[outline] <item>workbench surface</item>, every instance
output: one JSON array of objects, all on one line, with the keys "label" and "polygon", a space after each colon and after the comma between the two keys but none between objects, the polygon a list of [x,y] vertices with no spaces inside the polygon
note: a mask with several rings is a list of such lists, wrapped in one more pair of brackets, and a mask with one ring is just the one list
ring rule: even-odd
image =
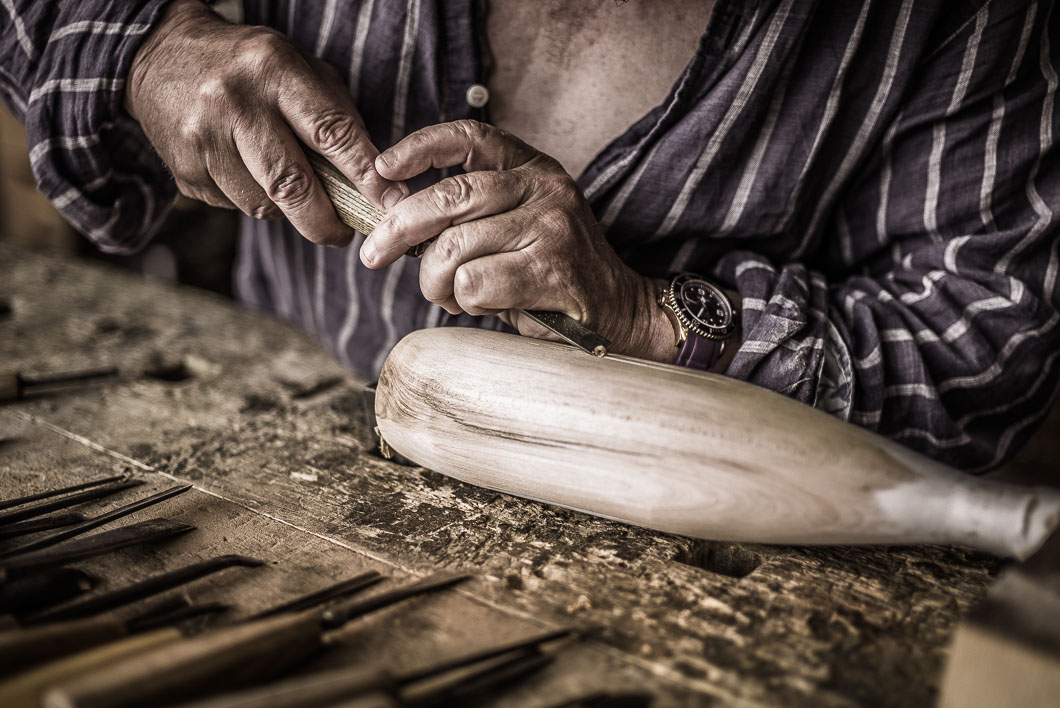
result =
[{"label": "workbench surface", "polygon": [[0,368],[40,373],[115,364],[124,372],[119,381],[0,405],[0,499],[131,469],[151,481],[148,486],[88,508],[101,510],[185,480],[196,489],[130,521],[162,515],[194,523],[199,530],[149,550],[125,551],[79,565],[106,578],[106,589],[222,553],[242,553],[270,561],[263,569],[231,569],[189,587],[196,600],[221,600],[238,606],[228,616],[239,616],[371,568],[400,579],[445,568],[475,572],[476,579],[447,593],[413,601],[348,626],[341,649],[319,660],[323,666],[371,657],[402,667],[568,625],[584,631],[588,638],[565,647],[546,671],[503,694],[495,705],[545,706],[597,689],[651,691],[660,705],[932,705],[950,637],[958,618],[985,593],[1000,563],[986,554],[951,548],[799,548],[710,543],[648,531],[472,487],[428,471],[385,462],[362,444],[361,384],[316,343],[292,328],[200,291],[143,280],[99,265],[21,250],[0,242],[0,297],[11,301],[13,313],[0,321]]}]

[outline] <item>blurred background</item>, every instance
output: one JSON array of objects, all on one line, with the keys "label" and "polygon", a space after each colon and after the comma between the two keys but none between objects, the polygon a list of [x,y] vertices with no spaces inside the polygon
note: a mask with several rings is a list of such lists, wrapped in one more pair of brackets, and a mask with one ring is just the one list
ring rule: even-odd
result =
[{"label": "blurred background", "polygon": [[75,256],[106,261],[147,276],[190,284],[230,296],[237,227],[236,212],[218,209],[181,197],[158,235],[142,252],[129,256],[114,256],[101,253],[83,236],[70,227],[36,188],[28,157],[25,132],[22,126],[4,107],[0,106],[0,240],[12,240],[28,246]]}]

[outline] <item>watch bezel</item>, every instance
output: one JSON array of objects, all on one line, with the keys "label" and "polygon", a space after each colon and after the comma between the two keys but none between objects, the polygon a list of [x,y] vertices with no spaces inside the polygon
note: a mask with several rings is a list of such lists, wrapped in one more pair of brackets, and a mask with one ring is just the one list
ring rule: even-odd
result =
[{"label": "watch bezel", "polygon": [[[667,297],[672,310],[681,324],[686,330],[699,336],[714,340],[722,340],[728,338],[736,328],[737,322],[737,314],[730,299],[720,287],[703,277],[692,273],[683,273],[673,277],[667,290]],[[717,298],[728,310],[728,324],[723,327],[712,327],[703,324],[693,317],[690,310],[683,300],[677,296],[685,284],[692,281],[701,283],[711,290]]]}]

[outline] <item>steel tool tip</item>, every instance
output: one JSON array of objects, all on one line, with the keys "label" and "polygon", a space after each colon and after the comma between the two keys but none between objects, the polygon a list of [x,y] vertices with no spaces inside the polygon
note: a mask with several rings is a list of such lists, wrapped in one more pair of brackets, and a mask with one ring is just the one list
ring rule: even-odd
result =
[{"label": "steel tool tip", "polygon": [[414,596],[450,587],[471,578],[470,574],[447,574],[433,575],[421,581],[397,588],[366,599],[353,601],[326,610],[321,616],[322,623],[327,628],[335,628],[344,624],[355,618]]}]

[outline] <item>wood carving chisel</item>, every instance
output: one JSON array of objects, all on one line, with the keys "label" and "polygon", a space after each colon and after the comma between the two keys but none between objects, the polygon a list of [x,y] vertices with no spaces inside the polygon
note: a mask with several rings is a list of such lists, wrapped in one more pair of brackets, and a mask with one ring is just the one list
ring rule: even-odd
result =
[{"label": "wood carving chisel", "polygon": [[15,372],[0,373],[0,401],[18,400],[23,398],[26,393],[51,386],[85,382],[114,376],[119,373],[117,368],[111,367],[35,376],[30,376]]},{"label": "wood carving chisel", "polygon": [[553,705],[548,708],[650,708],[653,702],[653,696],[648,693],[619,693],[598,692],[568,700]]},{"label": "wood carving chisel", "polygon": [[[370,234],[385,215],[357,190],[335,167],[319,154],[311,150],[306,150],[309,161],[335,207],[337,214],[342,222],[366,235]],[[600,357],[606,355],[611,342],[565,313],[534,310],[519,310],[525,315],[569,343],[592,355]],[[433,239],[409,248],[406,255],[413,257],[420,257]]]},{"label": "wood carving chisel", "polygon": [[34,615],[23,620],[24,625],[31,625],[90,616],[151,597],[231,567],[258,567],[265,565],[263,561],[239,555],[225,555],[151,577],[139,582],[59,608]]},{"label": "wood carving chisel", "polygon": [[53,515],[17,522],[0,527],[0,540],[18,537],[69,526],[85,521],[87,517],[82,514],[72,512],[70,513]]},{"label": "wood carving chisel", "polygon": [[19,617],[69,600],[93,589],[97,583],[97,579],[78,568],[51,568],[51,569],[0,585],[0,613],[8,613]]},{"label": "wood carving chisel", "polygon": [[510,685],[544,668],[553,662],[553,657],[535,650],[519,654],[513,657],[500,660],[496,664],[479,669],[468,675],[446,681],[423,690],[412,689],[408,694],[401,696],[398,704],[403,708],[440,708],[467,705],[482,695]]},{"label": "wood carving chisel", "polygon": [[383,575],[373,570],[306,595],[301,596],[284,603],[277,605],[245,618],[244,622],[262,619],[280,614],[287,614],[299,612],[319,606],[330,601],[346,598],[383,580]]},{"label": "wood carving chisel", "polygon": [[53,708],[118,708],[124,706],[164,705],[195,698],[214,690],[219,685],[238,687],[274,678],[326,647],[325,631],[334,629],[355,618],[412,597],[450,587],[468,577],[446,575],[431,578],[363,600],[350,600],[327,610],[315,609],[292,615],[281,615],[214,630],[113,664],[105,672],[84,676],[59,686],[46,694],[44,705]]},{"label": "wood carving chisel", "polygon": [[219,602],[208,602],[196,604],[185,604],[185,606],[174,608],[168,611],[136,616],[128,621],[127,626],[130,634],[149,631],[164,627],[172,626],[189,620],[211,615],[223,614],[232,609],[230,605]]},{"label": "wood carving chisel", "polygon": [[178,596],[164,600],[142,611],[132,618],[124,619],[108,615],[11,630],[0,633],[0,676],[8,675],[128,636],[139,626],[135,621],[168,616],[190,604],[186,598]]},{"label": "wood carving chisel", "polygon": [[122,481],[128,478],[128,475],[117,475],[89,481],[57,489],[49,490],[17,498],[0,501],[0,510],[9,508],[48,498],[72,493],[104,485]]},{"label": "wood carving chisel", "polygon": [[172,626],[116,640],[103,645],[37,666],[32,669],[0,682],[0,706],[7,708],[39,708],[44,693],[49,687],[87,673],[103,670],[112,663],[171,642],[181,639],[182,633]]},{"label": "wood carving chisel", "polygon": [[100,555],[133,546],[162,541],[195,530],[196,526],[168,519],[156,518],[62,543],[56,546],[0,560],[0,581],[4,573],[10,579],[16,572],[20,577],[26,573]]},{"label": "wood carving chisel", "polygon": [[0,565],[4,559],[46,548],[81,535],[87,532],[150,507],[191,490],[192,485],[183,485],[170,488],[151,496],[122,506],[97,516],[88,519],[80,523],[11,549],[0,552]]},{"label": "wood carving chisel", "polygon": [[228,693],[188,705],[184,708],[308,708],[335,704],[364,693],[382,691],[395,696],[400,688],[416,682],[430,679],[506,655],[527,650],[570,635],[570,630],[558,630],[519,641],[456,657],[414,671],[396,674],[383,669],[358,666],[319,672],[272,683],[239,693]]},{"label": "wood carving chisel", "polygon": [[21,507],[9,509],[0,513],[0,526],[40,516],[56,510],[65,509],[79,504],[104,498],[124,490],[145,484],[144,480],[136,479],[123,479],[125,480],[81,491],[61,498]]}]

